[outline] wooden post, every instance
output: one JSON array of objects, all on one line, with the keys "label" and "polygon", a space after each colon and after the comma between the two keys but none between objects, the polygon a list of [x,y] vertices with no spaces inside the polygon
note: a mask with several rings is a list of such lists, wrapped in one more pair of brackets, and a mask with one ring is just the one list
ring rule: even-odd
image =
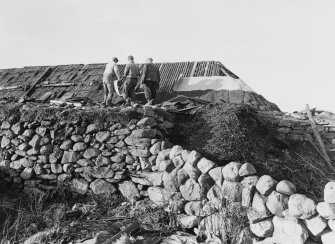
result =
[{"label": "wooden post", "polygon": [[308,116],[311,123],[311,126],[315,136],[316,137],[322,152],[324,156],[324,158],[327,163],[330,169],[331,168],[335,173],[335,168],[334,168],[330,159],[328,155],[323,142],[319,133],[318,134],[316,123],[313,117],[308,104],[306,104],[306,111]]}]

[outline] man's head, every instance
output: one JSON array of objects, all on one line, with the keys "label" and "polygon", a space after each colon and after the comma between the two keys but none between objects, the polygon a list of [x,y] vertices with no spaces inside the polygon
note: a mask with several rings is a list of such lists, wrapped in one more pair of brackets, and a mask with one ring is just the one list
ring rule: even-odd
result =
[{"label": "man's head", "polygon": [[153,59],[151,58],[147,58],[146,62],[148,63],[152,63],[153,61]]},{"label": "man's head", "polygon": [[128,61],[134,61],[134,57],[131,55],[128,56]]},{"label": "man's head", "polygon": [[114,56],[112,60],[114,63],[118,63],[118,59],[115,57]]}]

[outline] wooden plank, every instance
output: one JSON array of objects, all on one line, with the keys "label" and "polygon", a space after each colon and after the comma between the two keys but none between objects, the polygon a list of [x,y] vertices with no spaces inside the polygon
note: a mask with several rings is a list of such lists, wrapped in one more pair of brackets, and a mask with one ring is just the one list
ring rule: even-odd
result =
[{"label": "wooden plank", "polygon": [[23,94],[23,95],[19,100],[19,102],[23,102],[26,97],[30,94],[38,83],[42,81],[43,77],[44,79],[47,74],[48,76],[48,74],[51,70],[51,69],[49,66],[43,73],[40,77],[40,78],[37,79],[29,89],[28,91]]},{"label": "wooden plank", "polygon": [[211,62],[206,62],[206,64],[204,73],[203,77],[204,75],[206,78],[208,70]]},{"label": "wooden plank", "polygon": [[190,76],[190,77],[194,77],[194,72],[195,74],[196,67],[198,63],[196,61],[195,63],[194,61],[192,70]]},{"label": "wooden plank", "polygon": [[324,144],[318,131],[317,130],[317,126],[311,112],[308,104],[306,104],[306,111],[310,121],[313,132],[315,136],[316,137],[322,152],[324,156],[324,158],[329,168],[331,168],[335,173],[335,168],[334,168],[330,159],[325,148]]}]

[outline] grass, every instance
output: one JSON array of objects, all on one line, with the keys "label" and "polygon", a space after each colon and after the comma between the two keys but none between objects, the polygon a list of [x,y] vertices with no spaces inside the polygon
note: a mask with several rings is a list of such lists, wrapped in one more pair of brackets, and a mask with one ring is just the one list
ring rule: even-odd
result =
[{"label": "grass", "polygon": [[[135,221],[139,222],[146,232],[140,233],[149,236],[166,236],[176,229],[168,223],[170,223],[169,215],[162,207],[154,206],[147,200],[137,202],[135,206],[120,204],[126,201],[121,195],[91,195],[83,196],[73,194],[63,188],[59,188],[57,192],[51,193],[23,194],[7,187],[2,189],[0,193],[0,219],[4,221],[0,221],[0,243],[22,243],[28,239],[33,243],[68,243],[75,240],[81,240],[87,238],[93,238],[95,234],[104,231],[111,237],[123,229],[122,228]],[[67,213],[74,208],[83,211],[78,217],[72,217]],[[1,181],[0,185],[5,184]]]},{"label": "grass", "polygon": [[196,150],[220,165],[224,165],[231,161],[250,162],[256,167],[259,176],[266,174],[270,175],[278,181],[286,179],[292,181],[297,187],[298,192],[306,195],[317,201],[323,200],[323,190],[326,183],[335,178],[335,174],[329,170],[323,160],[318,154],[313,147],[307,143],[293,143],[286,141],[281,141],[276,138],[276,132],[269,126],[261,122],[257,117],[255,112],[251,107],[244,105],[219,103],[206,106],[193,116],[175,123],[178,127],[174,130],[179,132],[173,135],[173,142],[191,150]]}]

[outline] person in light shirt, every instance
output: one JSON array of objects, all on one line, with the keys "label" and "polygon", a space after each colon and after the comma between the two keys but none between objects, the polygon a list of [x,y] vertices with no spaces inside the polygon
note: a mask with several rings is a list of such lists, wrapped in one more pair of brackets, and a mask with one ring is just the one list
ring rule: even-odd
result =
[{"label": "person in light shirt", "polygon": [[117,80],[121,80],[121,76],[119,71],[117,63],[118,63],[118,60],[115,56],[112,60],[113,62],[107,64],[104,71],[103,76],[103,83],[104,95],[104,99],[103,103],[107,106],[109,106],[113,96],[114,90],[114,81]]}]

